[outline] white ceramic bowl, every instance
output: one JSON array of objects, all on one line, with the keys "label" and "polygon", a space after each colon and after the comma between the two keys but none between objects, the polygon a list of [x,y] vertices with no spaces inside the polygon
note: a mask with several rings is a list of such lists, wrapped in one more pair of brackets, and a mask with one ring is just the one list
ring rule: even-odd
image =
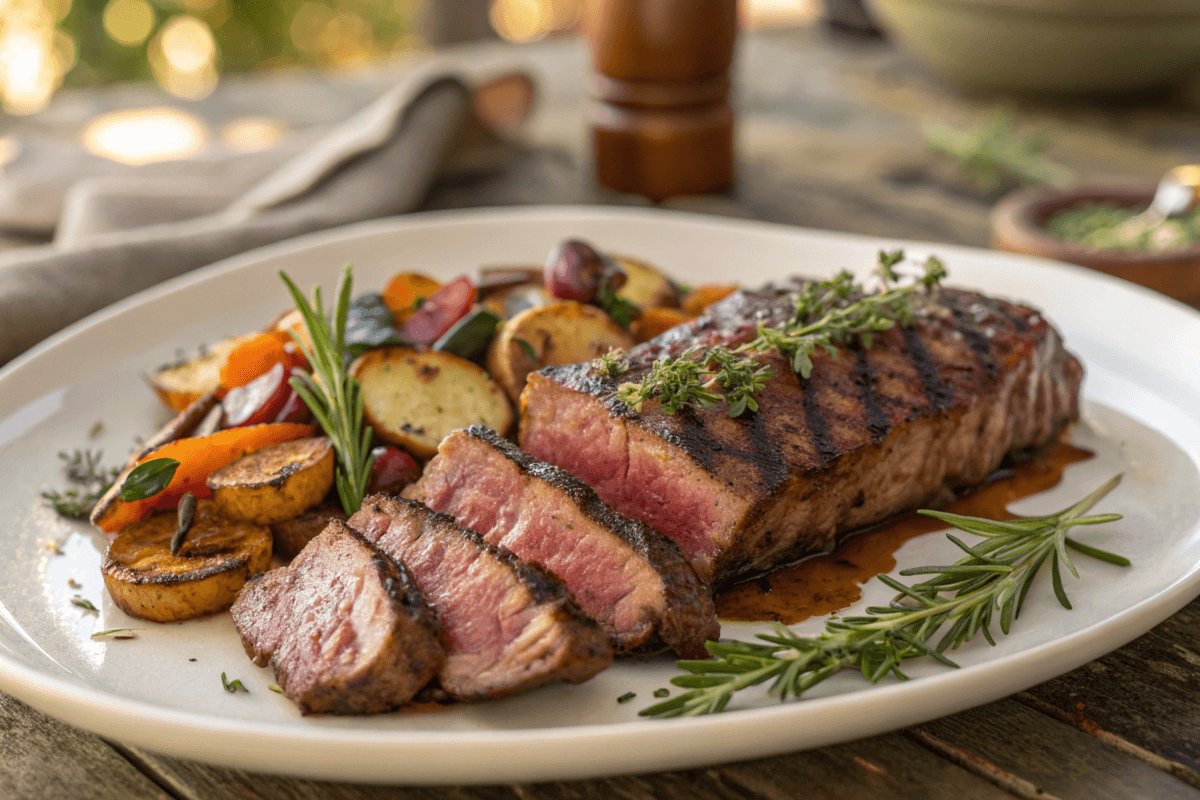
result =
[{"label": "white ceramic bowl", "polygon": [[970,90],[1054,93],[1121,92],[1170,83],[1200,69],[1200,0],[868,0],[873,16],[892,38],[932,72],[955,86]]}]

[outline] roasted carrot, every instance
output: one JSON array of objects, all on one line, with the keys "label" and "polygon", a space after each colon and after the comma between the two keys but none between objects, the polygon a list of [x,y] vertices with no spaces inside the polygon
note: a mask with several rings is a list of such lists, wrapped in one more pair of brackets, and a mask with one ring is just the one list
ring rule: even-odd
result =
[{"label": "roasted carrot", "polygon": [[682,309],[686,312],[693,315],[699,315],[710,305],[722,299],[736,290],[738,286],[730,284],[714,284],[703,284],[696,287],[683,296],[680,304]]},{"label": "roasted carrot", "polygon": [[168,458],[178,461],[179,465],[168,485],[159,493],[143,500],[127,501],[118,500],[93,517],[92,523],[106,532],[114,533],[157,510],[174,508],[185,493],[190,491],[199,499],[211,497],[206,481],[210,474],[246,454],[274,444],[314,436],[314,426],[294,423],[269,423],[220,431],[207,436],[179,439],[161,446],[141,456],[138,460],[139,464],[155,459]]},{"label": "roasted carrot", "polygon": [[225,390],[245,385],[270,370],[277,363],[283,364],[286,373],[293,368],[308,369],[307,361],[286,330],[275,330],[253,336],[240,344],[230,352],[220,371],[221,388]]},{"label": "roasted carrot", "polygon": [[634,324],[634,331],[637,342],[644,342],[657,336],[669,329],[693,319],[693,315],[679,309],[667,308],[645,308]]},{"label": "roasted carrot", "polygon": [[399,273],[390,280],[382,293],[384,302],[393,313],[397,327],[401,327],[415,311],[424,300],[439,290],[442,286],[438,281],[419,273]]}]

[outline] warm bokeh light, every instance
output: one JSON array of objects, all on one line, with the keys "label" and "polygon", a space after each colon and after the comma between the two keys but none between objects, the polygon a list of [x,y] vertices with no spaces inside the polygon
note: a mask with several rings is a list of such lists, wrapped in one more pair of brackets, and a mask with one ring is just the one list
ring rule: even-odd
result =
[{"label": "warm bokeh light", "polygon": [[554,30],[554,0],[493,0],[490,9],[490,18],[493,28],[501,37],[510,41],[521,42],[535,41],[544,37]]},{"label": "warm bokeh light", "polygon": [[84,148],[97,155],[128,164],[140,164],[188,157],[197,153],[205,146],[208,136],[206,128],[200,120],[184,111],[167,107],[149,107],[108,113],[94,118],[85,129],[82,136]]},{"label": "warm bokeh light", "polygon": [[280,121],[266,117],[241,117],[230,122],[221,129],[220,139],[228,148],[237,152],[250,152],[262,150],[271,147],[281,139],[286,131],[285,127]]},{"label": "warm bokeh light", "polygon": [[12,137],[6,136],[0,138],[0,171],[6,165],[14,161],[21,151],[21,146],[18,140]]},{"label": "warm bokeh light", "polygon": [[211,28],[202,20],[192,15],[178,15],[167,21],[151,41],[148,52],[151,69],[157,82],[172,94],[189,99],[200,99],[211,93],[217,85],[218,75],[216,67],[217,49]]},{"label": "warm bokeh light", "polygon": [[38,0],[0,0],[0,101],[5,111],[15,114],[30,114],[43,108],[62,81],[63,71],[54,49],[56,13],[60,11],[59,5],[51,6]]},{"label": "warm bokeh light", "polygon": [[744,0],[738,5],[742,26],[752,29],[790,24],[809,24],[819,19],[821,12],[819,0]]},{"label": "warm bokeh light", "polygon": [[153,30],[156,20],[156,16],[153,6],[146,0],[110,0],[103,13],[103,25],[106,32],[112,39],[120,44],[130,47],[139,45],[147,39]]}]

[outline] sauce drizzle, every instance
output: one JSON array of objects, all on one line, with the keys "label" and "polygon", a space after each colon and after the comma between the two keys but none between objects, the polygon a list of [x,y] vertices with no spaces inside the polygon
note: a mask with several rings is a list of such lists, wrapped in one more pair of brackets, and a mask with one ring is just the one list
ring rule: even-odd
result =
[{"label": "sauce drizzle", "polygon": [[[715,597],[719,619],[727,621],[775,621],[791,624],[846,608],[861,598],[861,585],[880,573],[888,573],[896,567],[895,552],[908,540],[924,534],[949,528],[945,523],[909,512],[880,527],[848,539],[831,554],[812,557],[754,580],[732,586]],[[1014,501],[1052,488],[1060,482],[1065,466],[1092,458],[1094,453],[1060,440],[1033,457],[943,509],[958,514],[1002,520],[1013,519],[1006,507]]]}]

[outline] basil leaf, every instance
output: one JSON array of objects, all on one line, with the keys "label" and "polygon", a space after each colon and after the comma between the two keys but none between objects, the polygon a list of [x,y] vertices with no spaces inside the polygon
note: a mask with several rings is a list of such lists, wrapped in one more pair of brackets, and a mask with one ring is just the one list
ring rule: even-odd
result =
[{"label": "basil leaf", "polygon": [[140,464],[132,470],[123,482],[118,496],[120,500],[128,502],[142,500],[159,494],[169,485],[180,463],[176,459],[158,458]]},{"label": "basil leaf", "polygon": [[394,315],[384,301],[382,295],[372,293],[360,296],[349,304],[346,317],[345,344],[348,355],[353,359],[369,350],[385,346],[411,346],[412,343],[402,336],[396,328]]}]

